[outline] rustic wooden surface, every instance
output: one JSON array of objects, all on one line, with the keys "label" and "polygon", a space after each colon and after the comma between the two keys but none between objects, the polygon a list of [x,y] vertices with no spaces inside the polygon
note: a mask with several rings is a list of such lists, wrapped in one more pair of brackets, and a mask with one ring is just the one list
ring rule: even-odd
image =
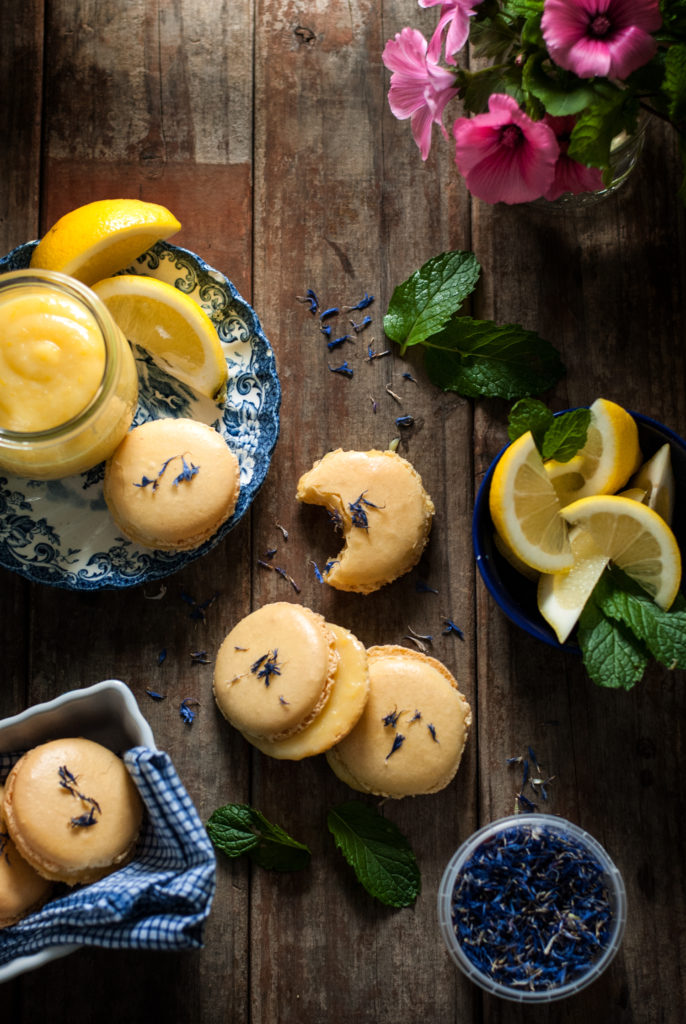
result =
[{"label": "rustic wooden surface", "polygon": [[[168,750],[202,817],[226,801],[249,801],[312,848],[312,868],[295,876],[269,874],[219,856],[217,892],[202,952],[178,955],[87,950],[6,984],[2,990],[6,1020],[235,1022],[415,1022],[681,1024],[686,1003],[684,858],[686,818],[681,784],[686,703],[683,677],[655,669],[630,693],[601,692],[588,681],[579,662],[521,634],[500,614],[476,575],[469,530],[475,490],[505,438],[506,403],[469,401],[432,388],[416,355],[366,361],[366,344],[386,348],[381,323],[393,287],[425,260],[448,248],[474,249],[484,268],[474,307],[478,316],[522,322],[559,346],[569,371],[550,399],[557,409],[606,397],[659,419],[686,435],[683,229],[675,146],[668,132],[653,126],[640,170],[622,193],[589,213],[550,215],[523,208],[489,207],[471,200],[453,169],[451,147],[437,138],[424,165],[408,131],[387,110],[383,44],[406,23],[431,31],[436,16],[408,0],[173,0],[51,0],[0,4],[0,171],[0,249],[37,237],[68,209],[96,198],[129,195],[166,204],[184,224],[176,239],[228,274],[256,309],[276,353],[283,392],[281,435],[268,478],[249,514],[214,552],[168,580],[163,600],[148,601],[151,591],[76,593],[32,585],[5,571],[0,572],[1,716],[103,678],[121,677],[137,695],[161,747]],[[474,730],[458,777],[442,794],[384,804],[383,811],[409,838],[419,859],[424,889],[414,909],[391,911],[369,900],[333,846],[324,821],[329,806],[352,795],[319,758],[296,764],[270,761],[253,750],[220,719],[211,699],[211,667],[191,664],[190,650],[216,651],[227,630],[249,610],[275,599],[298,600],[353,630],[365,643],[402,642],[409,628],[436,636],[432,650],[456,675],[474,710]],[[625,876],[630,916],[623,947],[607,974],[581,995],[533,1013],[482,995],[452,966],[438,935],[434,901],[441,873],[453,850],[479,825],[511,811],[518,780],[504,762],[530,745],[554,779],[548,807],[587,828],[607,847]],[[401,411],[417,421],[400,448],[421,473],[438,509],[431,542],[419,570],[368,598],[338,593],[317,583],[309,560],[331,556],[337,543],[322,515],[294,503],[296,477],[329,447],[386,447]],[[375,294],[372,333],[344,353],[356,371],[352,381],[330,373],[321,336],[297,296],[310,286],[328,303],[354,302],[366,291]],[[301,591],[256,564],[271,546]],[[202,600],[217,592],[204,623],[190,620],[182,590]],[[200,700],[199,716],[189,729],[172,708],[188,695]],[[463,627],[465,641],[440,633],[445,614]],[[170,695],[163,705],[146,700],[146,686]],[[386,392],[387,384],[402,398],[402,410]],[[439,593],[417,592],[419,578]]]}]

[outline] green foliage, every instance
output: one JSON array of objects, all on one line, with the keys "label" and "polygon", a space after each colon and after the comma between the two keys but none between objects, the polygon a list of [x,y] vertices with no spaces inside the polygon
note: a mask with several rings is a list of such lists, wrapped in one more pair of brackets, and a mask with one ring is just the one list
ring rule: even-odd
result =
[{"label": "green foliage", "polygon": [[420,874],[414,853],[406,839],[393,823],[383,817],[371,807],[358,801],[351,801],[332,808],[327,817],[327,825],[334,838],[336,845],[355,872],[358,880],[371,895],[384,904],[397,908],[411,906],[416,900],[420,890]]},{"label": "green foliage", "polygon": [[245,804],[232,803],[219,808],[213,812],[207,824],[207,832],[214,845],[228,856],[234,858],[247,854],[257,865],[272,870],[290,871],[305,868],[311,859],[308,847],[289,836],[280,826],[270,823],[261,812]]},{"label": "green foliage", "polygon": [[538,449],[544,459],[554,459],[560,462],[567,462],[585,446],[591,415],[589,409],[578,409],[565,412],[555,416],[545,404],[535,399],[526,398],[517,402],[510,411],[509,417],[508,436],[513,440],[531,430]]}]

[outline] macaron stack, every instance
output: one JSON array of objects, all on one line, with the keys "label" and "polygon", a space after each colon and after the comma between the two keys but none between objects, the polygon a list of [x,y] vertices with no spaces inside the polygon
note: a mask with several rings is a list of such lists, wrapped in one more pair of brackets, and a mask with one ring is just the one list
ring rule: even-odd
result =
[{"label": "macaron stack", "polygon": [[122,760],[105,746],[84,738],[76,737],[50,741],[26,752],[15,764],[6,780],[2,803],[2,813],[10,839],[26,863],[43,879],[74,885],[94,882],[125,864],[133,854],[143,817],[143,805],[137,790]]},{"label": "macaron stack", "polygon": [[0,787],[0,929],[13,924],[42,905],[51,893],[52,883],[39,875],[20,855],[7,830],[2,810],[3,787]]},{"label": "macaron stack", "polygon": [[222,642],[215,664],[213,693],[222,715],[265,755],[293,761],[323,753],[337,776],[357,791],[397,798],[437,792],[451,781],[459,766],[471,723],[471,708],[448,669],[433,657],[399,646],[376,646],[368,649],[347,629],[330,623],[307,607],[278,601],[262,607],[239,622]]}]

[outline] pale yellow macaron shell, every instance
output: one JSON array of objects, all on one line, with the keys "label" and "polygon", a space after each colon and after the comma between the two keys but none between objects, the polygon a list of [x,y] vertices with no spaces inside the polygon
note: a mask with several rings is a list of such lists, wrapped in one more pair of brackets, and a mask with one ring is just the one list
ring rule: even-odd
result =
[{"label": "pale yellow macaron shell", "polygon": [[[6,782],[3,810],[9,831],[21,855],[44,877],[72,884],[94,882],[127,861],[131,854],[141,825],[143,809],[139,794],[122,760],[106,747],[85,738],[67,738],[48,742],[30,750],[15,764]],[[63,766],[75,777],[74,788],[84,796],[97,801],[96,824],[89,827],[76,827],[72,820],[88,812],[91,806],[61,784]]]},{"label": "pale yellow macaron shell", "polygon": [[214,674],[214,694],[219,709],[229,722],[242,732],[269,739],[282,738],[306,726],[328,700],[338,659],[334,637],[322,616],[303,606],[286,602],[275,602],[263,606],[242,619],[225,638],[217,655]]},{"label": "pale yellow macaron shell", "polygon": [[327,454],[299,479],[296,496],[299,501],[327,507],[340,521],[345,543],[343,550],[330,563],[325,575],[326,582],[340,590],[369,593],[405,574],[417,564],[427,542],[435,509],[418,473],[408,461],[390,450],[348,451],[338,449]]},{"label": "pale yellow macaron shell", "polygon": [[107,464],[104,485],[104,495],[113,518],[127,537],[145,546],[162,550],[186,550],[195,548],[215,533],[234,511],[240,488],[238,460],[219,433],[207,424],[188,418],[165,418],[140,424],[128,433]]},{"label": "pale yellow macaron shell", "polygon": [[2,811],[3,786],[0,786],[0,929],[14,923],[39,906],[46,900],[52,890],[52,883],[39,875],[20,855],[7,831]]},{"label": "pale yellow macaron shell", "polygon": [[339,654],[339,662],[334,674],[330,696],[323,709],[306,728],[282,740],[271,741],[244,734],[245,738],[265,754],[278,759],[299,760],[324,752],[348,734],[360,718],[368,697],[369,683],[366,648],[349,630],[331,623],[326,624],[335,637],[336,648]]},{"label": "pale yellow macaron shell", "polygon": [[471,711],[454,678],[442,663],[420,652],[393,645],[368,648],[370,691],[365,709],[355,728],[326,755],[330,765],[339,778],[358,791],[396,798],[437,792],[450,782],[459,766],[471,723]]}]

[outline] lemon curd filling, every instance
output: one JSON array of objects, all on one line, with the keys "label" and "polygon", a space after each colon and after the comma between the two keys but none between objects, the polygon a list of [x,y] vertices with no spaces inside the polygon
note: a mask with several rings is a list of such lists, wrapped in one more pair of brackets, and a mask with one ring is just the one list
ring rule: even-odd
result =
[{"label": "lemon curd filling", "polygon": [[46,430],[64,423],[79,414],[94,397],[105,373],[105,343],[97,323],[90,311],[70,295],[38,286],[28,286],[0,296],[0,426],[9,430],[30,432]]},{"label": "lemon curd filling", "polygon": [[138,389],[136,368],[130,346],[104,306],[87,287],[65,275],[54,272],[28,270],[0,276],[0,468],[22,476],[48,480],[88,470],[109,456],[126,434],[135,412]]}]

